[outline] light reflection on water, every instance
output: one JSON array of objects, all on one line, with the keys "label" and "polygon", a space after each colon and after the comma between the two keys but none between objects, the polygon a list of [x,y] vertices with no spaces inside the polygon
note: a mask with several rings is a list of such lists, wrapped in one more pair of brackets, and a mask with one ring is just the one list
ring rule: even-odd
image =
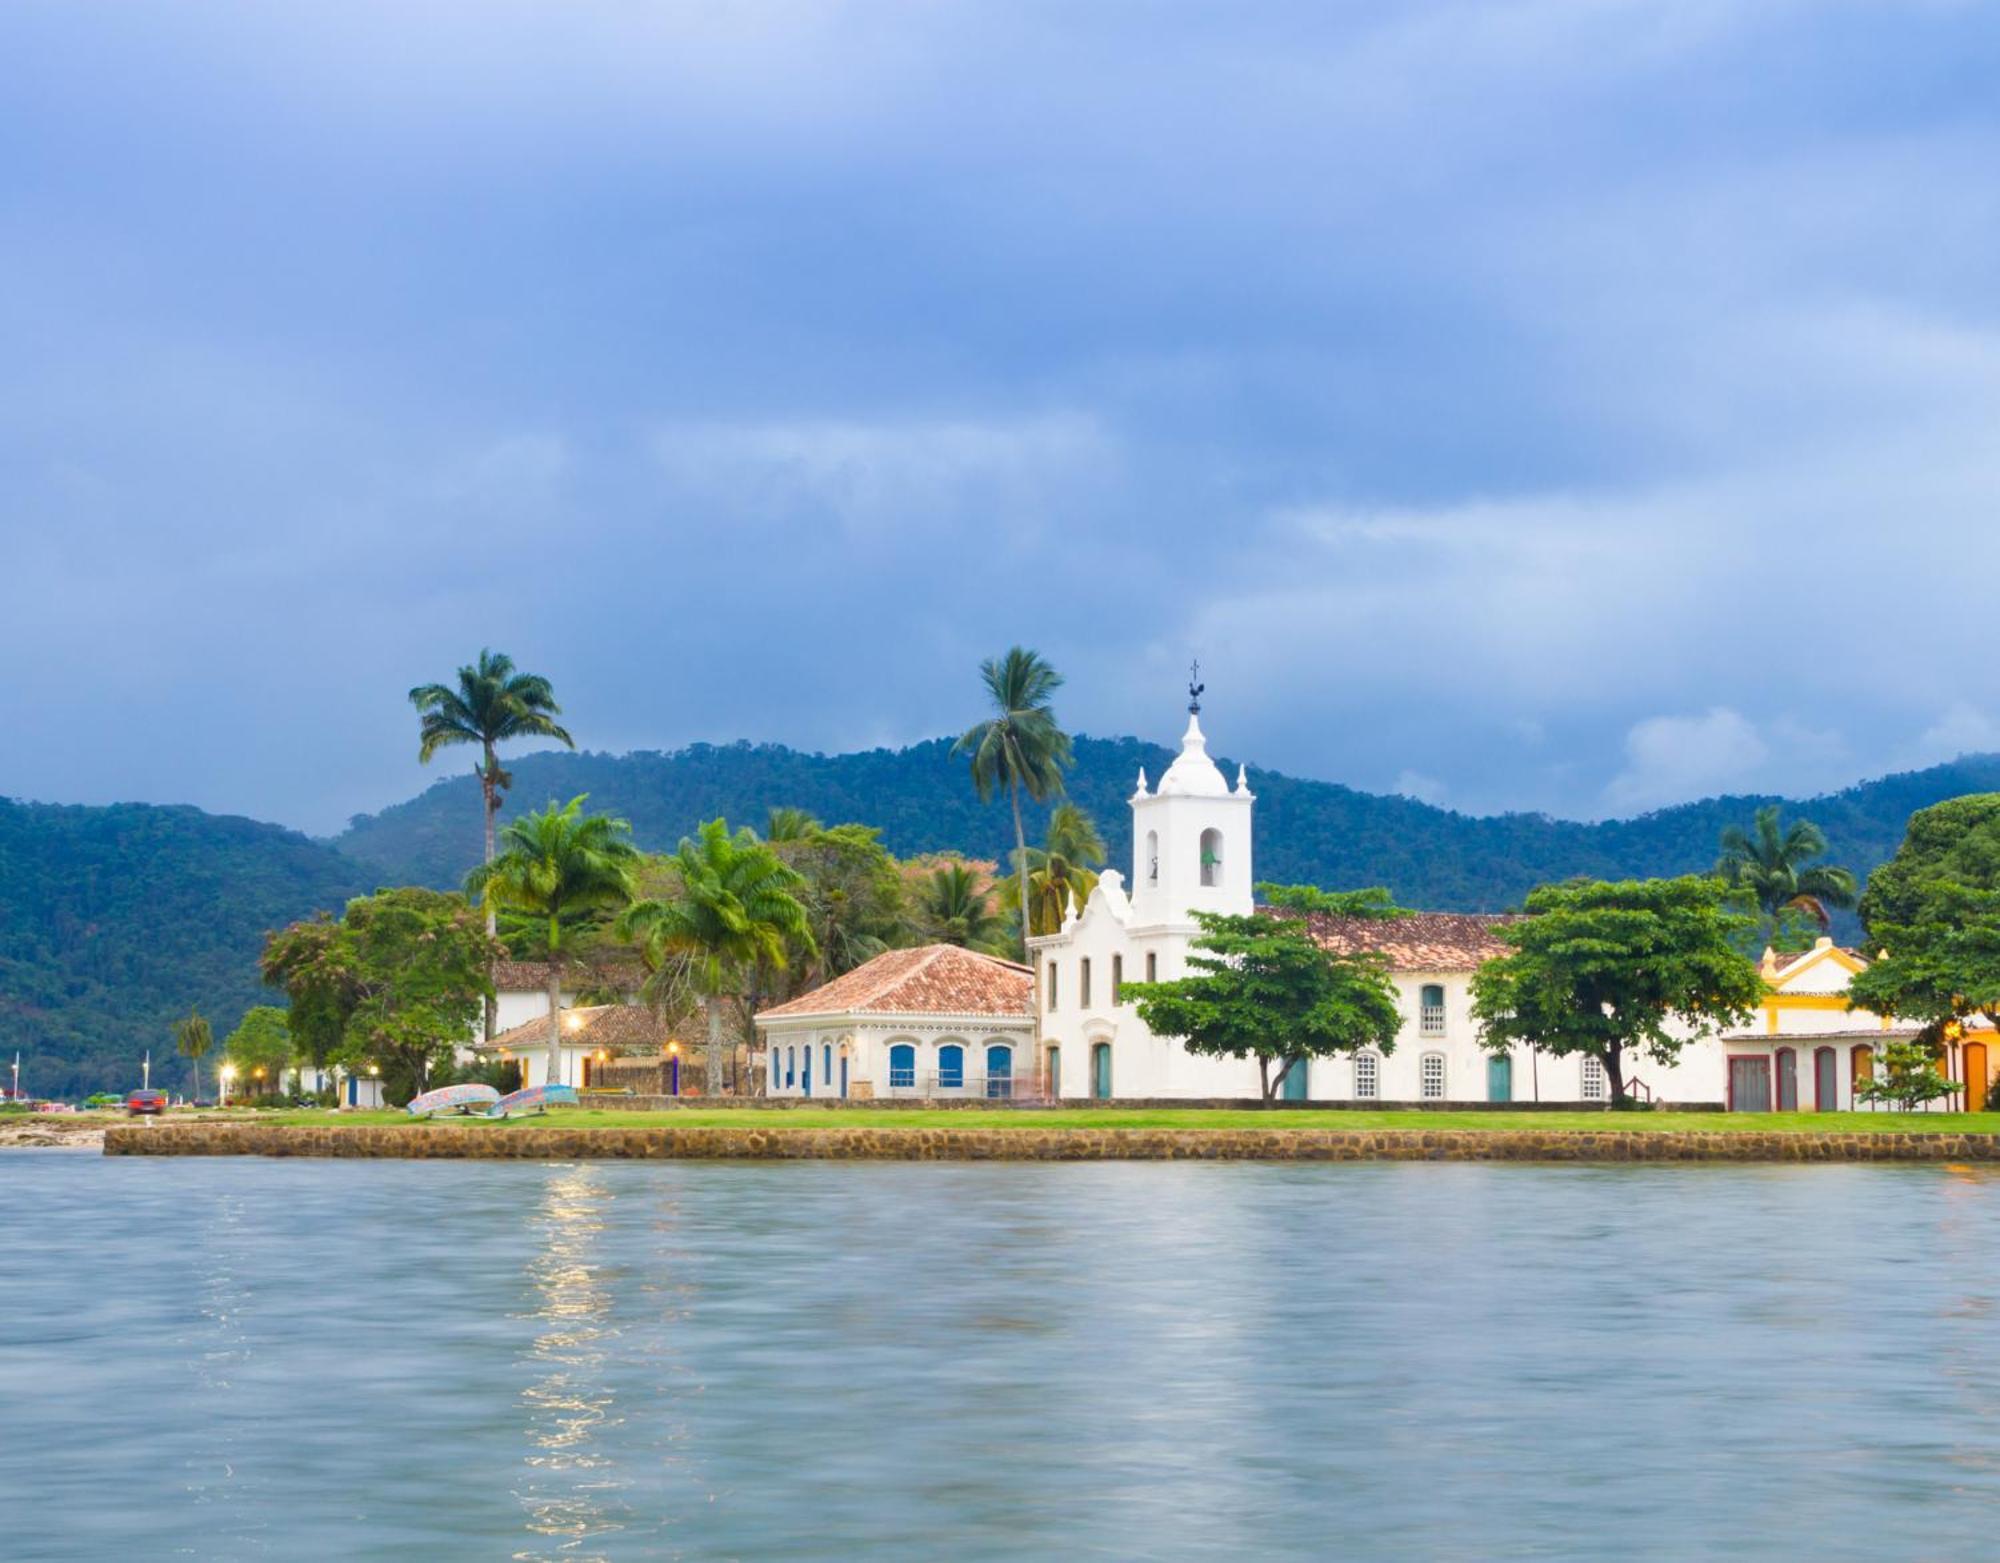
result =
[{"label": "light reflection on water", "polygon": [[1989,1554],[2000,1475],[2000,1183],[1980,1170],[1912,1167],[1740,1168],[517,1164],[146,1161],[14,1152],[0,1159],[0,1196],[34,1234],[0,1264],[0,1556],[37,1558],[1306,1557],[1967,1558]]}]

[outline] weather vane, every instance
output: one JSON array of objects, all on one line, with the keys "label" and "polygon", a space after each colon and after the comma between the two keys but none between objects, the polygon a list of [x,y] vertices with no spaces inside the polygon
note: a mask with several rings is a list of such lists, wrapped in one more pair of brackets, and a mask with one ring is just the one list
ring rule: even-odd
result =
[{"label": "weather vane", "polygon": [[1197,657],[1191,663],[1188,689],[1190,698],[1189,709],[1191,714],[1200,714],[1200,698],[1206,687],[1199,680],[1199,661]]}]

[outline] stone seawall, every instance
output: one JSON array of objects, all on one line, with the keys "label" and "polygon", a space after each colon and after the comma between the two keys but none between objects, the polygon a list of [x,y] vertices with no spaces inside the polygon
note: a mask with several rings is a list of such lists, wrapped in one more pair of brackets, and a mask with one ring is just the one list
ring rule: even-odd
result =
[{"label": "stone seawall", "polygon": [[1946,1161],[2000,1164],[2000,1135],[1914,1132],[1840,1133],[1725,1131],[1352,1130],[871,1127],[833,1128],[764,1128],[752,1124],[711,1127],[592,1128],[422,1125],[323,1126],[216,1123],[113,1125],[104,1134],[106,1155],[249,1155],[306,1157],[576,1160],[583,1159],[764,1159],[1077,1161],[1110,1160],[1722,1162],[1818,1162]]}]

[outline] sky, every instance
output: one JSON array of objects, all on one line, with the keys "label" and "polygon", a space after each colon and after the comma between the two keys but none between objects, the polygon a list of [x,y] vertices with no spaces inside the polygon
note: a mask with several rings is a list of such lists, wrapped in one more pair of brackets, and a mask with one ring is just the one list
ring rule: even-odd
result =
[{"label": "sky", "polygon": [[580,745],[607,752],[749,738],[837,752],[956,732],[981,715],[977,662],[1022,642],[1066,674],[1057,714],[1072,731],[1172,739],[1196,654],[1214,747],[1268,767],[1471,810],[1619,816],[1723,791],[1809,792],[2000,745],[2000,268],[2000,9],[1988,4],[1668,0],[837,3],[833,0],[497,0],[173,5],[17,0],[0,9],[0,580],[0,794],[58,802],[183,801],[324,833],[427,785],[405,692],[495,647],[552,679]]}]

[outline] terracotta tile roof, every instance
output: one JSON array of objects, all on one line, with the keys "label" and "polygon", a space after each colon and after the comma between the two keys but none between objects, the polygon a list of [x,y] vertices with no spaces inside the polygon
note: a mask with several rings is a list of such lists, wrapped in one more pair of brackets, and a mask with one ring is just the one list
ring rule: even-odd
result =
[{"label": "terracotta tile roof", "polygon": [[[645,970],[637,962],[574,962],[565,967],[563,982],[565,991],[573,992],[581,988],[608,988],[627,993],[636,992],[645,979]],[[492,972],[495,989],[500,992],[544,992],[546,987],[546,964],[524,960],[495,962]]]},{"label": "terracotta tile roof", "polygon": [[[564,1045],[607,1050],[615,1054],[658,1054],[673,1037],[673,1027],[650,1007],[633,1005],[602,1005],[579,1008],[570,1006],[562,1012]],[[523,1053],[548,1048],[548,1023],[545,1015],[497,1035],[490,1043],[483,1041],[475,1045],[478,1052],[509,1050]]]},{"label": "terracotta tile roof", "polygon": [[1495,935],[1495,929],[1520,919],[1514,915],[1419,913],[1402,918],[1386,919],[1313,915],[1308,919],[1317,940],[1324,947],[1342,955],[1373,951],[1386,955],[1392,971],[1473,971],[1487,960],[1510,952]]},{"label": "terracotta tile roof", "polygon": [[[1819,947],[1800,952],[1776,954],[1773,971],[1780,975],[1809,958],[1827,952]],[[1849,947],[1833,946],[1833,951],[1858,962],[1863,959],[1858,950]]]},{"label": "terracotta tile roof", "polygon": [[1025,1016],[1031,1015],[1033,979],[1028,967],[945,944],[889,951],[805,995],[759,1012],[758,1021],[800,1016],[866,1013]]}]

